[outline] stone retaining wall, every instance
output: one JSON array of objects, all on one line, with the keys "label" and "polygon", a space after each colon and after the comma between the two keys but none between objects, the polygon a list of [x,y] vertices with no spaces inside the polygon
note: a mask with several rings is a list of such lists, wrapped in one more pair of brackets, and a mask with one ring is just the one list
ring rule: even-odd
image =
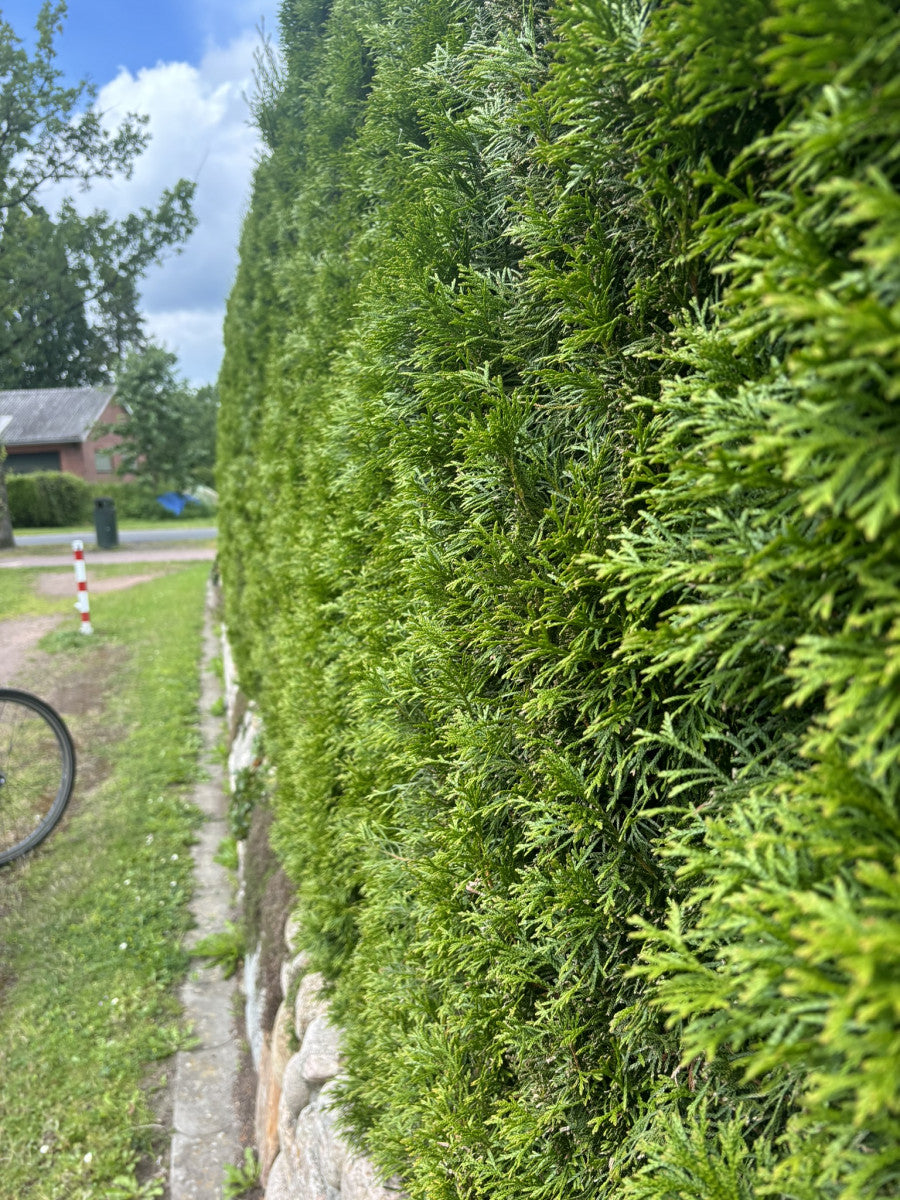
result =
[{"label": "stone retaining wall", "polygon": [[[308,958],[297,941],[297,922],[290,917],[282,935],[288,954],[281,968],[280,986],[282,999],[271,1030],[263,1028],[263,1015],[267,1006],[258,971],[259,947],[252,948],[246,957],[243,982],[246,1032],[258,1078],[255,1123],[256,1144],[266,1200],[403,1200],[398,1182],[382,1183],[368,1161],[352,1152],[336,1129],[336,1117],[330,1105],[340,1071],[340,1031],[329,1022],[328,1005],[322,994],[322,976],[309,970]],[[254,762],[256,740],[261,728],[258,715],[240,694],[227,637],[223,636],[226,700],[232,739],[228,765],[232,788],[238,771]],[[246,848],[238,846],[242,876],[246,863]]]}]

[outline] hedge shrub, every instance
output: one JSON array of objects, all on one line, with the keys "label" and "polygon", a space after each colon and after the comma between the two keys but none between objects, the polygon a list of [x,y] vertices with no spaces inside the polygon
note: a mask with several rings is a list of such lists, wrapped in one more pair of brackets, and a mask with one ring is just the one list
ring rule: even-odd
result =
[{"label": "hedge shrub", "polygon": [[79,523],[89,519],[92,513],[92,498],[90,486],[78,476],[65,472],[34,472],[29,474],[7,474],[6,479],[10,516],[14,528],[60,527]]},{"label": "hedge shrub", "polygon": [[589,0],[560,8],[431,0],[419,4],[294,0],[281,7],[281,61],[264,61],[255,113],[269,149],[258,168],[227,320],[219,429],[222,571],[243,681],[260,699],[277,780],[275,843],[298,889],[306,940],[346,1031],[346,1118],[351,1136],[417,1198],[887,1198],[900,1187],[898,684],[900,609],[900,321],[900,15],[880,0],[750,0],[740,5]]},{"label": "hedge shrub", "polygon": [[[7,474],[6,478],[13,528],[63,527],[93,522],[93,502],[96,497],[111,498],[115,504],[117,518],[155,520],[179,519],[159,505],[154,489],[138,481],[127,482],[117,481],[90,484],[71,474],[63,472],[36,472],[26,475]],[[186,515],[215,519],[216,509],[206,504],[191,504],[186,510]]]},{"label": "hedge shrub", "polygon": [[[92,497],[109,497],[114,501],[118,518],[164,521],[181,519],[159,505],[157,498],[157,491],[150,485],[139,480],[96,483],[91,486]],[[213,519],[215,515],[215,507],[204,503],[191,503],[184,511],[183,515]]]}]

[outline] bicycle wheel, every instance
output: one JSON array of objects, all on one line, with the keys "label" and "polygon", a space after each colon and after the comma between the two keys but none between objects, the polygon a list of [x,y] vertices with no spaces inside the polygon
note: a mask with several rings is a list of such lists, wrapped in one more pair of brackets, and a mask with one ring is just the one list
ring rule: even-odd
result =
[{"label": "bicycle wheel", "polygon": [[29,693],[14,689],[0,688],[0,865],[10,862],[34,848],[47,836],[59,821],[71,797],[75,778],[75,752],[71,737],[63,721],[49,705]]}]

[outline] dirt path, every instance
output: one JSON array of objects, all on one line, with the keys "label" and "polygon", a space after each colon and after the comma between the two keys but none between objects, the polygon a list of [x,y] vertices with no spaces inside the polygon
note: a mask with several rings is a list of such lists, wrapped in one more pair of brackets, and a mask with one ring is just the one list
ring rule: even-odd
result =
[{"label": "dirt path", "polygon": [[[22,673],[32,675],[40,655],[36,648],[41,638],[60,624],[66,618],[62,613],[42,616],[29,616],[0,620],[0,686],[27,686]],[[72,576],[53,573],[38,575],[36,590],[40,595],[53,597],[75,595]],[[90,592],[101,593],[126,589],[157,577],[162,571],[92,580]]]},{"label": "dirt path", "polygon": [[33,666],[35,658],[41,653],[35,649],[40,638],[53,629],[64,619],[60,613],[55,615],[12,618],[0,621],[0,686],[24,685],[23,675],[29,663]]},{"label": "dirt path", "polygon": [[[147,582],[159,577],[163,572],[158,571],[149,573],[93,579],[89,585],[89,592],[101,593],[126,589],[140,583]],[[70,574],[45,573],[38,576],[36,590],[42,596],[74,596],[74,579]]]}]

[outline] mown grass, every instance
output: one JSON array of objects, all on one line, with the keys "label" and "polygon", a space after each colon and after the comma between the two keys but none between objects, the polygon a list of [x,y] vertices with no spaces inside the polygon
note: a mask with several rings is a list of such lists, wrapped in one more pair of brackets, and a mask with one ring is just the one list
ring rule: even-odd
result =
[{"label": "mown grass", "polygon": [[[124,552],[147,551],[163,551],[186,546],[193,550],[215,548],[217,544],[216,538],[186,538],[180,539],[175,535],[170,539],[163,541],[147,541],[120,543],[118,549]],[[57,557],[61,555],[68,557],[71,553],[71,547],[64,542],[23,546],[18,544],[14,549],[0,551],[0,562],[30,558],[40,559],[50,556]],[[91,557],[98,548],[90,535],[91,540],[85,540],[84,546],[89,571],[99,565],[95,561],[92,565]],[[114,549],[108,553],[117,553]]]},{"label": "mown grass", "polygon": [[22,570],[0,570],[0,619],[28,614],[41,615],[55,611],[61,611],[58,598],[53,599],[35,596],[34,591],[36,571]]},{"label": "mown grass", "polygon": [[[187,786],[198,774],[197,671],[206,565],[199,564],[104,598],[104,636],[71,644],[63,638],[52,656],[54,678],[76,678],[102,671],[103,710],[70,719],[81,757],[86,756],[85,738],[101,743],[106,778],[90,791],[77,788],[72,814],[33,857],[0,873],[0,1194],[3,1200],[88,1200],[159,1195],[159,1172],[146,1169],[152,1152],[163,1151],[167,1134],[157,1121],[148,1084],[163,1085],[164,1061],[184,1039],[175,989],[189,962],[180,942],[189,925],[188,902],[192,884],[190,846],[198,815],[187,800]],[[0,574],[6,595],[18,589]]]},{"label": "mown grass", "polygon": [[[60,566],[49,568],[45,567],[0,569],[0,618],[59,613],[70,617],[73,613],[76,590],[73,568]],[[183,569],[183,564],[153,561],[147,564],[128,562],[109,564],[88,563],[88,579],[89,595],[93,584],[102,579],[125,575],[146,574]],[[39,595],[36,591],[38,575],[58,574],[70,581],[70,590],[63,595]],[[91,595],[92,615],[106,613],[107,593]],[[72,617],[72,628],[79,628],[78,617]],[[37,547],[23,552],[23,556],[35,552]]]},{"label": "mown grass", "polygon": [[[196,515],[184,515],[179,517],[141,518],[118,517],[116,523],[119,531],[164,531],[175,534],[181,526],[192,528],[210,526],[215,526],[217,518],[208,514]],[[15,536],[24,536],[52,534],[77,536],[79,533],[94,537],[93,521],[89,520],[65,527],[16,527]]]}]

